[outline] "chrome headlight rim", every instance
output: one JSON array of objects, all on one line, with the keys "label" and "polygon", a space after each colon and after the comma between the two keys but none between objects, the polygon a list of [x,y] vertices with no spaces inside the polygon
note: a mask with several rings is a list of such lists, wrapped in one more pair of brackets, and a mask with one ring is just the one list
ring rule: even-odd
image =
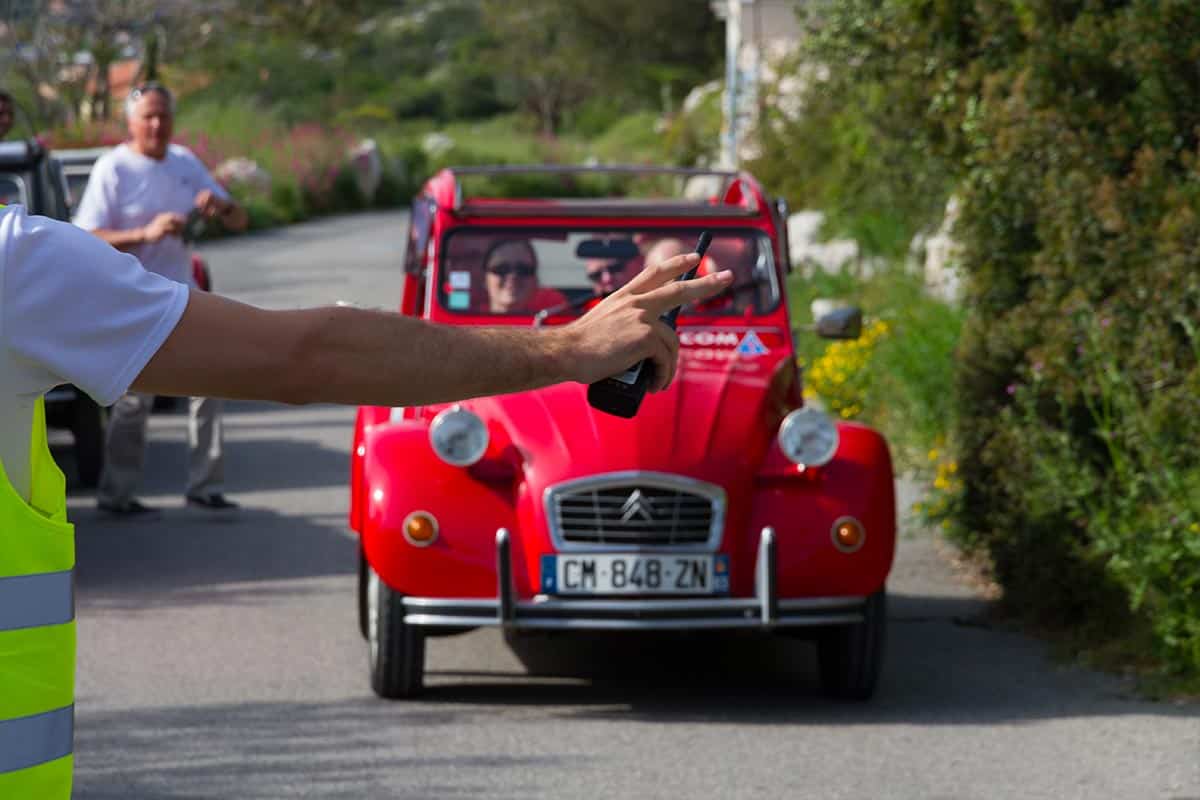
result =
[{"label": "chrome headlight rim", "polygon": [[[840,438],[836,423],[828,414],[812,406],[806,405],[789,413],[780,425],[776,439],[781,451],[788,460],[802,467],[820,467],[830,462],[836,454],[840,443]],[[804,441],[806,432],[818,433],[824,437],[826,443],[821,450],[811,453],[802,453],[804,444],[796,444]]]},{"label": "chrome headlight rim", "polygon": [[[486,424],[476,413],[459,405],[455,405],[440,412],[434,418],[429,429],[429,439],[431,447],[436,455],[447,464],[460,467],[469,467],[481,460],[487,450],[490,440]],[[455,455],[450,449],[445,437],[453,433],[453,427],[465,425],[476,429],[479,438],[466,453]]]}]

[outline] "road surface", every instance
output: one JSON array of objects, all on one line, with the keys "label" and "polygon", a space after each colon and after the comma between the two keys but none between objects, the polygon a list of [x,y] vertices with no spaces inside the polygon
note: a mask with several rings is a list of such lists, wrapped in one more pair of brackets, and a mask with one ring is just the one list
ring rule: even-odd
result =
[{"label": "road surface", "polygon": [[[1200,708],[1138,701],[1123,681],[1050,661],[1046,646],[1016,633],[977,624],[984,605],[938,554],[932,534],[907,528],[892,577],[889,653],[876,700],[846,706],[823,698],[817,688],[812,647],[805,642],[744,636],[576,641],[553,667],[567,675],[532,677],[494,629],[429,641],[427,694],[417,702],[389,703],[372,696],[355,616],[356,543],[345,526],[352,409],[234,403],[227,414],[228,488],[245,510],[228,525],[198,519],[183,508],[185,415],[154,415],[143,498],[167,509],[158,523],[113,522],[97,516],[91,493],[73,490],[69,507],[77,524],[79,645],[76,797],[88,800],[160,798],[829,798],[1200,798]],[[347,301],[393,307],[398,296],[405,215],[380,213],[337,218],[203,246],[219,292],[273,309]]]}]

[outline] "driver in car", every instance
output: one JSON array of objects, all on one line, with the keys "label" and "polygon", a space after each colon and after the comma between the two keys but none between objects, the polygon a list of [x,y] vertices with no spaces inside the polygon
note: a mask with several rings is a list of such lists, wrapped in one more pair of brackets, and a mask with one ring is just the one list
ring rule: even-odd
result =
[{"label": "driver in car", "polygon": [[630,281],[643,267],[645,263],[651,263],[637,256],[630,258],[598,259],[586,259],[585,264],[585,274],[598,298],[607,297]]}]

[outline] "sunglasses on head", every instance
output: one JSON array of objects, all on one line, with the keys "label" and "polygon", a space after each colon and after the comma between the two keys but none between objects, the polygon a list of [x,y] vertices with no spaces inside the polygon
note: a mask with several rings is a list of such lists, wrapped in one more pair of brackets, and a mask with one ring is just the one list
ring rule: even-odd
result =
[{"label": "sunglasses on head", "polygon": [[629,265],[629,260],[615,262],[586,272],[587,277],[590,281],[599,282],[605,274],[612,279],[619,277]]},{"label": "sunglasses on head", "polygon": [[487,272],[502,279],[510,275],[521,278],[532,278],[536,273],[536,266],[526,263],[516,263],[502,262],[485,267]]}]

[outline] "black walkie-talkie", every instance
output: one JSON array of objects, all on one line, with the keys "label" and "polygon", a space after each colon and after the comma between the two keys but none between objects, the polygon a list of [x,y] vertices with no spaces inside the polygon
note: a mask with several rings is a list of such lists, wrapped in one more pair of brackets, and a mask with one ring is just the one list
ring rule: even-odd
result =
[{"label": "black walkie-talkie", "polygon": [[[654,364],[649,359],[645,359],[619,375],[603,379],[589,385],[587,395],[589,404],[596,409],[619,417],[630,418],[635,416],[647,391],[655,376]],[[695,251],[702,261],[712,239],[710,231],[703,231],[700,236]],[[680,307],[674,307],[661,317],[674,330]],[[700,261],[684,275],[678,280],[689,280],[695,277]]]}]

